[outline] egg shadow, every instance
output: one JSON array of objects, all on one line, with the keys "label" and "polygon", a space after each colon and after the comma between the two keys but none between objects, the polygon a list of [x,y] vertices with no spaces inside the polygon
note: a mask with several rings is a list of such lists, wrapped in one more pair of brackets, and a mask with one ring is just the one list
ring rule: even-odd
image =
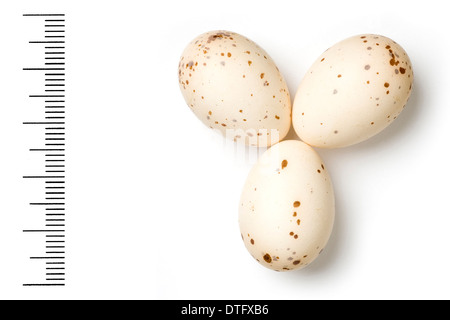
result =
[{"label": "egg shadow", "polygon": [[[322,157],[328,168],[333,168],[333,157],[344,158],[349,156],[356,157],[365,156],[369,154],[382,154],[396,146],[408,137],[410,133],[421,129],[419,128],[421,115],[424,111],[421,107],[423,105],[424,97],[420,80],[415,80],[413,89],[405,108],[393,123],[375,136],[365,141],[350,147],[335,149],[328,149],[314,148],[318,154]],[[349,229],[355,213],[348,210],[352,205],[347,202],[346,191],[339,188],[335,188],[335,209],[336,213],[334,227],[329,240],[325,248],[318,258],[302,270],[291,272],[289,279],[305,280],[305,277],[309,277],[315,275],[323,275],[332,270],[343,268],[348,259],[343,258],[346,244],[352,241],[357,241],[350,235],[355,234]],[[338,181],[338,175],[334,175],[330,169],[330,175],[334,186],[343,185],[342,181]],[[291,139],[300,140],[292,127],[285,139]],[[343,175],[339,179],[346,179]]]}]

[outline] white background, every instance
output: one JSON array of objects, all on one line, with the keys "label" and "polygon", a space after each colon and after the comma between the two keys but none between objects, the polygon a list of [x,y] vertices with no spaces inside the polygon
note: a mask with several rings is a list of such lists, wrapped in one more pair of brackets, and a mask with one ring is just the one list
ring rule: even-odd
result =
[{"label": "white background", "polygon": [[[402,299],[450,299],[450,225],[449,192],[450,166],[449,45],[447,32],[450,25],[444,1],[195,1],[127,1],[3,1],[0,5],[0,122],[0,299]],[[299,272],[276,273],[257,264],[247,252],[240,238],[237,215],[240,192],[252,164],[256,161],[255,150],[248,150],[246,159],[199,121],[186,105],[178,87],[177,73],[178,59],[189,41],[201,33],[216,29],[231,30],[245,35],[263,47],[273,58],[287,81],[292,96],[309,66],[326,48],[347,37],[362,33],[378,33],[392,38],[406,50],[412,60],[415,76],[413,92],[407,107],[392,125],[370,140],[349,148],[329,150],[316,149],[326,164],[333,180],[336,197],[336,223],[328,246],[314,263]],[[30,267],[29,249],[44,251],[38,236],[33,243],[21,232],[30,222],[24,219],[31,197],[41,197],[39,186],[33,192],[21,176],[39,173],[39,163],[25,150],[35,146],[42,132],[26,130],[21,123],[33,118],[27,98],[32,80],[20,69],[35,60],[39,62],[41,51],[32,51],[26,41],[42,34],[41,23],[34,24],[21,15],[35,12],[66,12],[67,70],[67,286],[63,288],[25,288],[21,285],[42,267]],[[31,163],[38,164],[31,173]],[[44,82],[37,76],[35,84]],[[288,138],[297,139],[292,131]]]}]

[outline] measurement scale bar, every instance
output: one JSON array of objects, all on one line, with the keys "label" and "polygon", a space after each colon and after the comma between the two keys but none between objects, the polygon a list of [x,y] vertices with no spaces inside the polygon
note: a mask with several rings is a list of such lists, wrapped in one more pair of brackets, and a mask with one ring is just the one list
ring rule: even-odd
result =
[{"label": "measurement scale bar", "polygon": [[[24,121],[23,125],[35,125],[36,130],[41,130],[44,134],[44,143],[37,146],[27,146],[28,152],[44,152],[44,157],[40,158],[43,168],[36,174],[25,175],[21,178],[37,180],[41,179],[40,186],[41,190],[37,190],[38,198],[34,197],[33,201],[27,201],[29,205],[35,208],[41,207],[44,214],[41,223],[23,228],[22,233],[28,233],[27,237],[33,237],[32,242],[41,241],[43,250],[36,252],[29,257],[30,260],[42,260],[42,274],[36,280],[23,282],[23,287],[50,287],[65,286],[65,262],[60,260],[66,259],[65,242],[65,232],[66,198],[65,187],[66,181],[65,170],[65,154],[66,150],[65,137],[65,90],[66,32],[65,13],[24,13],[23,17],[36,17],[32,20],[43,26],[40,37],[36,39],[26,40],[30,44],[45,44],[36,48],[43,50],[38,56],[41,60],[39,64],[22,68],[23,71],[44,71],[38,74],[41,90],[28,95],[28,98],[38,101],[44,106],[41,110],[43,118],[39,118],[35,121]],[[37,100],[32,98],[45,98]],[[35,54],[33,49],[30,54]]]}]

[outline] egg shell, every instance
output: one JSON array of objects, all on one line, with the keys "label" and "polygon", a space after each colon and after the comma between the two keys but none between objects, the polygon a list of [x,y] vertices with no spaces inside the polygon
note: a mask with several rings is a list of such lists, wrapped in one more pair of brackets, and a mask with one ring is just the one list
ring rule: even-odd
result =
[{"label": "egg shell", "polygon": [[313,146],[327,148],[336,148],[349,146],[366,140],[380,132],[396,119],[405,106],[410,96],[413,82],[413,72],[411,62],[406,52],[399,44],[384,36],[371,34],[363,34],[348,38],[334,45],[323,53],[310,68],[304,77],[296,93],[293,105],[293,125],[296,132],[303,141]]},{"label": "egg shell", "polygon": [[197,37],[188,44],[180,59],[178,71],[180,89],[187,104],[198,118],[208,127],[218,130],[229,139],[249,145],[265,147],[282,140],[287,134],[290,128],[291,120],[291,104],[290,95],[285,81],[278,68],[268,54],[254,42],[239,34],[228,31],[219,30],[205,33]]},{"label": "egg shell", "polygon": [[241,236],[248,251],[259,263],[268,268],[278,271],[285,271],[303,268],[316,259],[327,243],[333,228],[335,212],[335,205],[334,194],[331,179],[323,162],[317,153],[309,146],[301,141],[293,140],[286,140],[273,146],[262,155],[251,170],[244,185],[239,206],[239,223]]}]

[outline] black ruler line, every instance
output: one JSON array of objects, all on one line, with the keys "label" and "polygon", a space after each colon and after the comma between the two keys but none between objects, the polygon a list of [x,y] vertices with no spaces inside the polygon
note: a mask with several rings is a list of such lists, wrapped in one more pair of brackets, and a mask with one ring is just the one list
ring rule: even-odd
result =
[{"label": "black ruler line", "polygon": [[43,284],[23,284],[23,286],[28,287],[36,287],[55,286],[55,287],[58,286],[65,286],[65,284],[61,283],[62,284],[56,283],[51,284],[49,283],[45,283]]},{"label": "black ruler line", "polygon": [[29,41],[30,44],[47,43],[65,43],[65,41]]},{"label": "black ruler line", "polygon": [[43,230],[23,230],[23,232],[65,232],[65,230],[58,230],[47,229]]},{"label": "black ruler line", "polygon": [[32,98],[37,97],[65,97],[65,95],[29,95],[29,97],[34,97]]},{"label": "black ruler line", "polygon": [[23,16],[37,16],[41,17],[50,16],[65,16],[65,14],[57,13],[41,13],[33,14],[27,13],[29,14],[23,14]]},{"label": "black ruler line", "polygon": [[23,68],[23,70],[28,71],[32,71],[32,70],[36,71],[47,70],[54,71],[61,70],[65,70],[65,68]]},{"label": "black ruler line", "polygon": [[30,203],[30,205],[65,205],[65,203]]},{"label": "black ruler line", "polygon": [[48,273],[45,274],[47,275],[65,275],[65,273],[57,272],[58,273],[52,272]]},{"label": "black ruler line", "polygon": [[23,122],[23,124],[27,124],[28,126],[28,124],[32,125],[41,124],[65,124],[65,122],[62,122],[58,121],[60,122],[50,121],[43,121],[39,122]]},{"label": "black ruler line", "polygon": [[66,177],[64,176],[23,176],[23,178],[35,178],[39,179],[56,178],[61,179],[62,177],[62,179]]}]

